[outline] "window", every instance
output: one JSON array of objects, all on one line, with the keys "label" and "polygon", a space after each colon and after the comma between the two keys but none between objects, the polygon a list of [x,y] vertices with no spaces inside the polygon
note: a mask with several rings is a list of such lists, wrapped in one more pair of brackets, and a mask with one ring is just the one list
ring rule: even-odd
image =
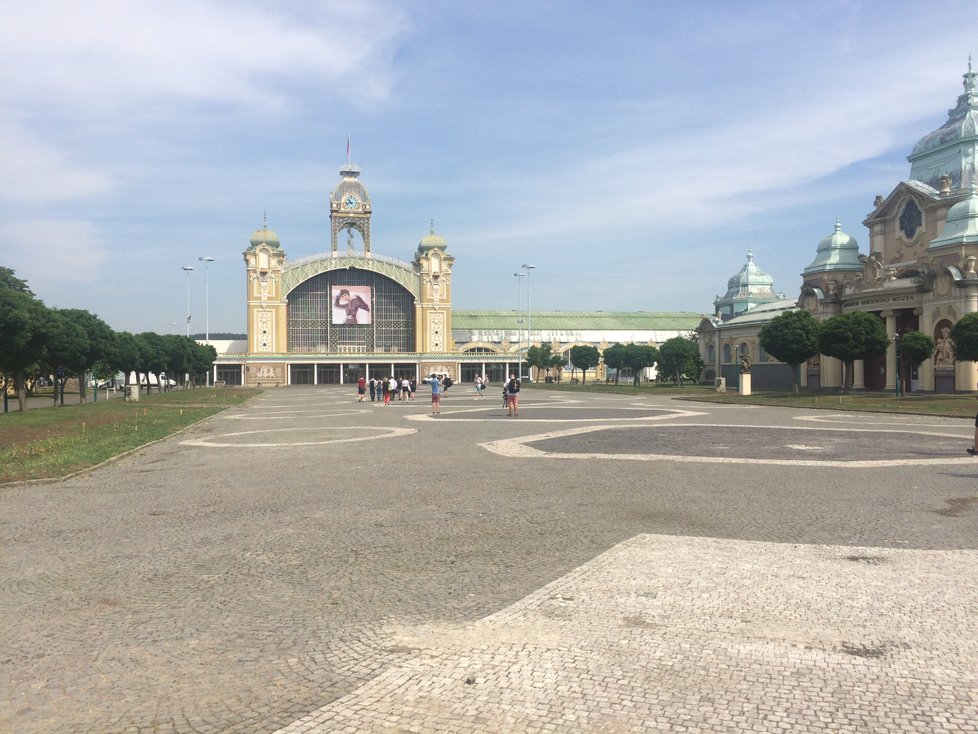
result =
[{"label": "window", "polygon": [[[405,289],[391,279],[371,271],[356,269],[342,269],[319,274],[299,285],[288,295],[288,350],[293,353],[319,354],[330,353],[353,354],[415,352],[414,297]],[[373,296],[370,324],[332,324],[332,290],[333,286],[370,286]]]}]

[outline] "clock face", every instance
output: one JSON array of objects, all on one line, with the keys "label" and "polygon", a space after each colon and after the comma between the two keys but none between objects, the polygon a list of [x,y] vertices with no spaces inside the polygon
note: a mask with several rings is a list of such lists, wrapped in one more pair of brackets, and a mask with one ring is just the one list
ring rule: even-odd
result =
[{"label": "clock face", "polygon": [[343,202],[344,208],[352,210],[357,208],[359,204],[358,198],[354,194],[349,194],[344,198]]}]

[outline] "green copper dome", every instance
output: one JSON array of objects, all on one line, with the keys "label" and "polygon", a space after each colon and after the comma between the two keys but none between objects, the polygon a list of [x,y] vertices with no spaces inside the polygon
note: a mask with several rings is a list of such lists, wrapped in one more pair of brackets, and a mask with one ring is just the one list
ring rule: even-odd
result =
[{"label": "green copper dome", "polygon": [[967,186],[969,177],[974,178],[974,152],[978,142],[978,83],[969,58],[968,70],[963,76],[964,93],[958,97],[956,106],[948,111],[948,119],[943,126],[920,139],[908,157],[911,164],[910,179],[922,182],[937,190],[941,189],[940,180],[945,174],[950,176],[952,188],[959,189]]},{"label": "green copper dome", "polygon": [[773,291],[773,279],[759,268],[753,261],[753,254],[749,247],[746,263],[737,274],[728,279],[727,290],[723,297],[717,297],[714,302],[715,312],[723,318],[727,319],[749,310],[761,304],[779,300],[782,296]]},{"label": "green copper dome", "polygon": [[835,225],[834,232],[821,240],[818,246],[816,256],[812,263],[804,269],[803,273],[806,275],[817,272],[834,271],[862,271],[863,265],[859,259],[859,250],[857,240],[841,230],[841,224],[837,218]]},{"label": "green copper dome", "polygon": [[431,231],[421,239],[418,246],[418,250],[422,252],[426,252],[434,249],[438,249],[443,251],[447,250],[447,241],[441,236],[436,234],[432,226]]},{"label": "green copper dome", "polygon": [[941,236],[934,240],[928,245],[928,249],[949,245],[971,244],[978,243],[978,183],[972,179],[970,190],[970,196],[951,207],[947,215],[945,225]]},{"label": "green copper dome", "polygon": [[250,243],[252,249],[261,244],[265,244],[276,249],[280,249],[280,243],[278,235],[265,224],[262,228],[256,230],[251,236]]}]

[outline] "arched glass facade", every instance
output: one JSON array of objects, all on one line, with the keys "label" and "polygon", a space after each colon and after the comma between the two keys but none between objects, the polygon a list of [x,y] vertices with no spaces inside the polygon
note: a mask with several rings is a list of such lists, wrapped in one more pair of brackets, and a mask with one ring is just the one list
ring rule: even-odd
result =
[{"label": "arched glass facade", "polygon": [[[353,269],[342,269],[321,273],[300,284],[288,296],[288,348],[290,353],[321,354],[391,353],[415,351],[414,297],[405,288],[385,276],[367,270]],[[334,290],[344,288],[362,290],[369,287],[369,317],[360,319],[362,323],[334,323]]]}]

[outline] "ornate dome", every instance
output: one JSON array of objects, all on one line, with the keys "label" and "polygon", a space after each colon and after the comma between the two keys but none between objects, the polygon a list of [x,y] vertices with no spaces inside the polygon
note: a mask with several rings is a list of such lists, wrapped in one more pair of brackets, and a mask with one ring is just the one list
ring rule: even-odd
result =
[{"label": "ornate dome", "polygon": [[759,268],[753,261],[752,251],[749,247],[747,254],[747,262],[737,274],[728,279],[728,290],[726,295],[730,297],[746,289],[756,292],[760,288],[770,290],[773,285],[773,279]]},{"label": "ornate dome", "polygon": [[910,179],[920,181],[939,190],[941,177],[946,174],[950,176],[952,188],[962,188],[967,185],[969,176],[972,180],[975,175],[975,163],[971,158],[974,146],[978,141],[978,82],[969,57],[968,70],[963,76],[964,93],[958,97],[956,106],[948,111],[948,119],[943,126],[920,139],[907,159],[911,162]]},{"label": "ornate dome", "polygon": [[717,297],[714,302],[716,312],[726,319],[748,310],[758,305],[778,300],[783,297],[773,291],[773,279],[759,268],[753,261],[752,250],[748,248],[746,263],[737,274],[728,279],[727,290],[723,298]]},{"label": "ornate dome", "polygon": [[840,270],[849,271],[860,271],[864,268],[859,258],[858,243],[854,238],[842,231],[840,222],[837,218],[833,233],[820,241],[815,259],[803,271],[805,275],[815,272],[834,271]]},{"label": "ornate dome", "polygon": [[421,239],[418,246],[418,251],[425,252],[435,249],[439,249],[443,251],[447,250],[447,240],[434,232],[433,223],[430,232]]},{"label": "ornate dome", "polygon": [[968,243],[978,243],[978,183],[973,178],[970,189],[970,196],[951,207],[948,211],[944,228],[941,236],[931,242],[927,248],[940,247],[946,245],[958,245]]},{"label": "ornate dome", "polygon": [[253,249],[260,244],[265,244],[277,249],[281,247],[278,235],[272,230],[268,228],[266,222],[263,227],[256,230],[252,235],[250,239],[251,248]]}]

